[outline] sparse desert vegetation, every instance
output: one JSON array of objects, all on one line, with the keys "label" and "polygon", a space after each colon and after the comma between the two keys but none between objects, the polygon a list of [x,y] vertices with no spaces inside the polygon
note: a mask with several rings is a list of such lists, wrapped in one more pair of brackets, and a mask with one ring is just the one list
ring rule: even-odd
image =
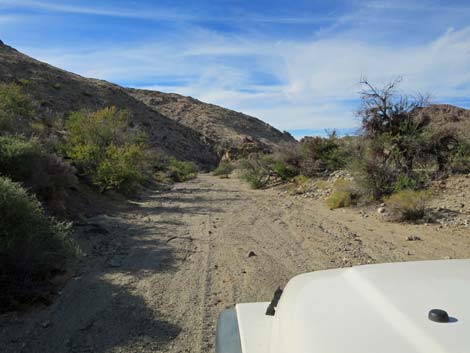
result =
[{"label": "sparse desert vegetation", "polygon": [[227,161],[221,161],[221,162],[217,168],[213,170],[212,174],[215,176],[219,176],[221,178],[228,178],[229,176],[233,171],[236,168],[234,164]]},{"label": "sparse desert vegetation", "polygon": [[[179,95],[123,88],[103,81],[86,79],[40,63],[0,44],[0,133],[0,256],[1,312],[33,310],[0,316],[0,344],[7,352],[36,351],[194,351],[210,351],[213,326],[217,312],[241,299],[262,300],[272,296],[272,290],[295,274],[320,269],[383,262],[462,257],[470,254],[469,227],[470,154],[469,111],[449,106],[428,106],[425,99],[405,95],[397,89],[397,80],[381,89],[364,81],[360,116],[363,128],[354,136],[340,136],[332,130],[326,137],[307,137],[296,143],[288,133],[282,133],[254,118]],[[7,319],[17,315],[32,321],[11,321]]]},{"label": "sparse desert vegetation", "polygon": [[133,126],[128,112],[110,106],[93,112],[75,112],[66,118],[65,123],[57,125],[63,130],[59,133],[50,128],[38,130],[39,126],[45,127],[44,122],[37,118],[34,102],[18,84],[1,84],[0,86],[0,206],[1,218],[0,257],[2,270],[0,280],[2,284],[1,311],[16,309],[35,302],[48,295],[55,286],[48,284],[53,277],[65,271],[67,262],[77,251],[71,236],[72,229],[69,222],[56,220],[53,216],[74,217],[67,208],[67,202],[74,203],[70,195],[73,191],[76,198],[81,183],[87,183],[101,191],[114,190],[130,195],[141,185],[150,182],[153,170],[158,169],[172,181],[179,182],[188,180],[197,176],[198,168],[193,162],[181,161],[150,149],[145,135],[140,128]]},{"label": "sparse desert vegetation", "polygon": [[152,153],[146,144],[146,135],[138,128],[130,126],[130,117],[128,112],[114,107],[109,107],[92,113],[80,112],[73,113],[67,120],[65,140],[63,147],[65,155],[72,160],[79,170],[85,176],[102,191],[111,190],[116,190],[126,193],[134,192],[136,187],[149,179],[152,166]]},{"label": "sparse desert vegetation", "polygon": [[64,271],[66,259],[77,251],[70,236],[71,229],[70,224],[57,221],[47,216],[39,201],[18,183],[14,183],[8,178],[0,177],[0,208],[2,216],[0,220],[0,282],[2,290],[0,294],[0,313],[21,308],[28,304],[49,301],[50,292],[53,288],[48,281],[54,276]]},{"label": "sparse desert vegetation", "polygon": [[327,137],[309,137],[302,139],[296,149],[289,148],[270,155],[252,155],[250,160],[240,164],[243,176],[253,188],[260,188],[284,182],[293,183],[291,189],[295,193],[307,193],[312,189],[323,189],[312,183],[308,189],[308,178],[321,178],[315,182],[326,183],[320,179],[327,177],[332,173],[343,170],[351,177],[347,180],[341,178],[326,184],[329,191],[325,198],[327,205],[331,209],[382,202],[386,200],[391,214],[389,218],[398,221],[408,221],[420,219],[426,215],[425,206],[431,195],[426,190],[434,182],[454,173],[468,173],[470,153],[468,135],[462,134],[454,127],[435,127],[428,116],[420,114],[428,106],[427,97],[406,95],[398,91],[399,78],[382,87],[376,87],[366,80],[362,81],[361,106],[357,114],[362,120],[362,126],[359,135],[339,138],[334,131]]}]

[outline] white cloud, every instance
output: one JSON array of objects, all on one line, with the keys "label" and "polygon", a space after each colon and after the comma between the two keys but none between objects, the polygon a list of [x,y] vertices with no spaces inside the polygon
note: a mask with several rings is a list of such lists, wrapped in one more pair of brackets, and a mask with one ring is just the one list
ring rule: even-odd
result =
[{"label": "white cloud", "polygon": [[139,5],[135,3],[129,3],[128,7],[117,9],[111,7],[78,5],[64,4],[59,2],[28,0],[2,0],[0,7],[23,8],[33,9],[42,11],[73,14],[77,14],[101,16],[112,17],[145,19],[149,20],[184,21],[189,22],[201,20],[215,22],[244,22],[265,23],[288,24],[311,24],[324,23],[325,21],[332,20],[332,16],[324,15],[281,16],[270,16],[248,13],[241,13],[237,16],[221,15],[212,16],[207,13],[201,16],[189,6],[185,6],[185,9],[179,8],[170,9],[151,6],[151,7]]},{"label": "white cloud", "polygon": [[175,11],[148,9],[146,11],[136,10],[131,8],[115,10],[110,8],[100,7],[79,6],[60,3],[42,1],[26,0],[2,0],[1,6],[5,7],[34,9],[51,12],[91,15],[114,17],[135,18],[161,20],[187,20],[193,18],[192,16],[184,15]]},{"label": "white cloud", "polygon": [[[166,40],[132,45],[102,48],[41,50],[30,48],[25,51],[52,64],[83,75],[106,79],[115,82],[121,82],[189,95],[216,104],[257,116],[283,130],[301,129],[346,128],[357,126],[357,120],[353,115],[351,101],[357,98],[358,81],[363,74],[374,82],[385,82],[399,75],[404,77],[402,88],[407,91],[429,92],[438,99],[464,98],[470,96],[470,27],[457,30],[450,30],[431,40],[415,45],[403,45],[398,41],[390,45],[382,45],[364,38],[353,39],[349,32],[330,34],[328,38],[310,39],[295,41],[281,41],[223,35],[203,30],[188,31],[176,34]],[[262,83],[258,77],[260,73],[273,78],[278,82]],[[160,84],[160,81],[182,81],[184,85]]]}]

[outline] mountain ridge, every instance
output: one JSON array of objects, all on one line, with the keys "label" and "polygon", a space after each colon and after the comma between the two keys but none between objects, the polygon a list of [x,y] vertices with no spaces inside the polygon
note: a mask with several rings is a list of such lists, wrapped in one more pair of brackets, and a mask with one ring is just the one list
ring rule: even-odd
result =
[{"label": "mountain ridge", "polygon": [[[72,111],[83,110],[93,111],[108,106],[113,106],[127,110],[132,114],[134,122],[142,126],[149,136],[151,146],[180,159],[194,161],[203,169],[210,169],[217,165],[225,149],[232,149],[243,143],[244,138],[252,139],[268,149],[272,149],[285,142],[296,143],[292,136],[281,132],[261,120],[217,106],[172,93],[153,92],[123,87],[103,80],[85,77],[53,66],[30,57],[1,42],[0,47],[0,82],[14,82],[22,86],[25,92],[35,101],[39,118],[47,124],[63,121]],[[153,94],[164,97],[165,101],[171,101],[177,96],[186,102],[193,100],[195,107],[211,110],[210,123],[206,124],[198,115],[198,124],[186,124],[187,114],[181,120],[175,114],[165,115],[162,109],[158,109],[141,97]],[[213,125],[214,118],[219,122],[216,130],[206,128]],[[235,127],[247,125],[243,133],[236,132]],[[227,138],[231,135],[238,137]]]}]

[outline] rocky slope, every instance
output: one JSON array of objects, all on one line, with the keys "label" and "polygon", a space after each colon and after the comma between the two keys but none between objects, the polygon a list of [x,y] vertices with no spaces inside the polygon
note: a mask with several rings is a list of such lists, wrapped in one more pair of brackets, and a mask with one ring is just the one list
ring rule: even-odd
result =
[{"label": "rocky slope", "polygon": [[211,104],[205,103],[191,97],[187,97],[176,94],[169,94],[156,91],[133,89],[127,89],[131,95],[159,113],[168,117],[181,124],[197,131],[203,135],[213,146],[218,152],[222,152],[231,147],[243,146],[247,141],[251,140],[256,143],[260,143],[269,149],[283,144],[296,143],[295,139],[287,132],[281,132],[264,122],[256,118]]},{"label": "rocky slope", "polygon": [[236,148],[247,138],[264,148],[269,149],[284,142],[296,143],[288,133],[282,133],[258,119],[179,95],[148,91],[129,89],[104,81],[86,78],[54,67],[34,59],[0,42],[0,82],[17,82],[36,102],[39,118],[47,124],[54,126],[71,112],[78,110],[95,110],[108,106],[114,106],[130,111],[136,123],[142,126],[148,132],[152,146],[181,159],[192,160],[205,169],[209,169],[217,164],[225,149]]},{"label": "rocky slope", "polygon": [[420,119],[424,119],[429,121],[430,126],[436,129],[454,129],[468,137],[470,137],[470,110],[446,104],[432,104],[430,106],[420,109],[416,116]]}]

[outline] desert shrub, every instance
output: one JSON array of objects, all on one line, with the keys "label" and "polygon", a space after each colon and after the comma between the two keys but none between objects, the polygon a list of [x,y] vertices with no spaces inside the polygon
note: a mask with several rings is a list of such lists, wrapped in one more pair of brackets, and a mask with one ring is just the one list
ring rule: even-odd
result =
[{"label": "desert shrub", "polygon": [[330,209],[334,209],[344,207],[348,207],[352,205],[357,203],[361,195],[361,191],[359,187],[352,181],[343,179],[338,179],[333,186],[333,191],[330,197],[326,201]]},{"label": "desert shrub", "polygon": [[427,206],[431,196],[429,192],[424,190],[418,191],[408,189],[397,192],[386,199],[386,204],[390,212],[392,219],[400,221],[415,221],[423,218],[426,214]]},{"label": "desert shrub", "polygon": [[102,191],[112,189],[128,192],[132,191],[141,182],[148,179],[151,173],[149,166],[153,161],[153,156],[145,143],[145,136],[142,131],[135,127],[131,127],[129,113],[124,110],[119,110],[114,107],[108,107],[92,113],[80,112],[73,113],[66,122],[67,135],[62,148],[64,152],[74,163],[83,174],[90,179],[93,184],[99,187]]},{"label": "desert shrub", "polygon": [[430,119],[417,115],[421,108],[427,106],[427,98],[422,96],[412,96],[400,94],[396,88],[401,79],[397,79],[381,88],[375,87],[365,80],[362,82],[364,89],[361,93],[362,107],[358,113],[362,120],[362,126],[364,147],[356,157],[354,165],[357,179],[360,180],[366,190],[377,199],[403,189],[418,189],[427,186],[433,167],[442,172],[446,167],[452,148],[457,136],[455,131],[449,130],[432,131],[429,127]]},{"label": "desert shrub", "polygon": [[153,175],[153,180],[159,183],[164,183],[169,184],[174,182],[166,172],[162,171],[155,171]]},{"label": "desert shrub", "polygon": [[251,171],[246,171],[243,175],[243,179],[248,182],[251,188],[255,189],[259,189],[267,185],[268,181],[268,178],[264,172],[260,170],[249,170]]},{"label": "desert shrub", "polygon": [[431,177],[427,171],[423,170],[421,171],[414,171],[412,177],[405,174],[398,175],[395,182],[393,186],[394,192],[396,192],[407,189],[416,190],[422,189],[429,186]]},{"label": "desert shrub", "polygon": [[0,83],[0,132],[17,133],[27,132],[34,114],[34,108],[31,101],[23,92],[20,86],[14,83],[10,84]]},{"label": "desert shrub", "polygon": [[145,147],[138,144],[126,145],[120,147],[112,145],[105,149],[105,155],[102,161],[98,165],[92,177],[95,184],[101,186],[101,191],[110,190],[116,190],[125,194],[133,193],[137,187],[147,179],[147,174],[143,171],[147,171],[151,168],[149,156],[148,158]]},{"label": "desert shrub", "polygon": [[4,177],[0,177],[0,245],[0,300],[0,312],[16,309],[23,304],[37,300],[47,284],[47,280],[59,271],[62,271],[67,257],[76,251],[70,236],[70,226],[65,223],[61,223],[47,217],[38,200],[18,184]]},{"label": "desert shrub", "polygon": [[76,185],[76,180],[74,168],[57,156],[43,151],[38,141],[33,139],[29,139],[19,136],[0,136],[0,175],[6,176],[14,181],[22,183],[38,196],[39,199],[45,203],[48,209],[54,212],[62,212],[65,207],[65,201],[68,189]]},{"label": "desert shrub", "polygon": [[274,162],[273,168],[273,172],[280,177],[283,181],[289,180],[293,178],[298,175],[299,175],[299,171],[298,168],[285,162],[279,160]]},{"label": "desert shrub", "polygon": [[383,195],[389,195],[395,191],[395,183],[399,174],[399,173],[394,166],[388,163],[384,163],[382,159],[376,156],[366,155],[361,158],[356,159],[348,166],[355,179],[362,189],[374,199],[378,199]]},{"label": "desert shrub", "polygon": [[309,183],[310,179],[307,177],[303,175],[297,175],[292,179],[292,183],[289,188],[289,191],[294,194],[301,194],[306,193],[309,187]]},{"label": "desert shrub", "polygon": [[252,156],[252,158],[240,161],[239,166],[241,170],[241,178],[249,183],[250,187],[254,189],[259,189],[265,187],[269,182],[272,171],[272,166],[273,160],[272,156]]},{"label": "desert shrub", "polygon": [[28,140],[20,136],[0,136],[0,174],[7,176],[16,181],[26,181],[36,170],[36,161],[41,158],[40,144],[35,140]]},{"label": "desert shrub", "polygon": [[172,180],[176,182],[181,182],[196,178],[197,176],[198,170],[197,166],[193,162],[183,161],[178,160],[174,158],[170,158],[169,165],[167,170],[167,174],[170,178]]},{"label": "desert shrub", "polygon": [[331,186],[329,182],[325,180],[317,180],[316,182],[315,180],[314,186],[319,189],[324,190],[330,188],[330,186]]},{"label": "desert shrub", "polygon": [[235,167],[233,164],[227,161],[222,161],[219,165],[212,173],[214,176],[218,176],[222,178],[228,178],[229,174],[231,174]]},{"label": "desert shrub", "polygon": [[239,161],[239,168],[241,171],[241,177],[250,184],[253,189],[259,189],[264,187],[269,184],[270,181],[279,181],[278,177],[283,181],[290,180],[299,174],[298,168],[279,159],[279,154],[263,155],[253,155],[248,159]]},{"label": "desert shrub", "polygon": [[340,208],[345,207],[349,207],[351,204],[351,194],[347,192],[343,191],[334,191],[331,195],[326,201],[329,208],[332,209]]},{"label": "desert shrub", "polygon": [[165,183],[181,182],[196,178],[198,173],[198,169],[197,165],[192,162],[184,161],[179,160],[171,156],[167,155],[163,153],[153,153],[152,163],[153,167],[153,179],[158,182]]},{"label": "desert shrub", "polygon": [[294,145],[290,144],[281,144],[281,146],[274,152],[273,157],[275,161],[279,161],[283,163],[293,167],[297,169],[300,169],[302,158],[302,152],[299,144]]},{"label": "desert shrub", "polygon": [[303,175],[312,176],[316,176],[325,172],[328,172],[340,169],[345,167],[348,161],[349,157],[346,150],[334,133],[327,138],[317,137],[311,137],[302,139],[300,148],[301,154],[300,167],[300,171]]},{"label": "desert shrub", "polygon": [[450,158],[450,171],[458,173],[466,173],[470,172],[470,141],[461,140],[455,148],[454,152]]}]

